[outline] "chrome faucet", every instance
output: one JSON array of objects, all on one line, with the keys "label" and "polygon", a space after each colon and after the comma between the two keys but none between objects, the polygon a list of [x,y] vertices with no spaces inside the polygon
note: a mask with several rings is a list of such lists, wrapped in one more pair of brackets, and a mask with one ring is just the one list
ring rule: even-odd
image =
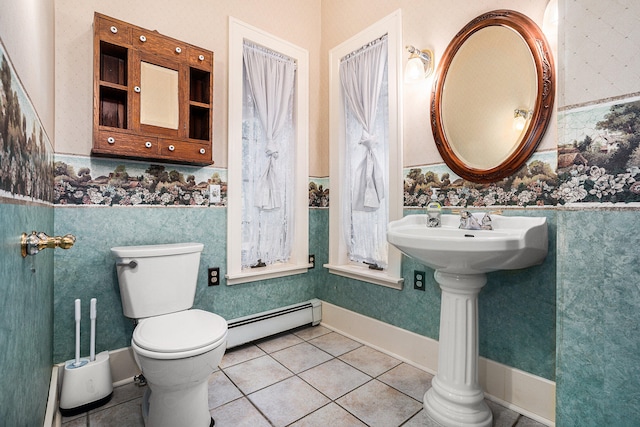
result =
[{"label": "chrome faucet", "polygon": [[480,222],[471,212],[467,210],[460,211],[460,222],[459,229],[478,230],[492,230],[492,221],[491,217],[489,213],[485,213],[485,214]]},{"label": "chrome faucet", "polygon": [[481,228],[484,230],[492,230],[492,219],[489,213],[485,213],[481,221]]},{"label": "chrome faucet", "polygon": [[460,222],[459,229],[476,230],[481,230],[482,226],[469,210],[464,210],[460,212]]}]

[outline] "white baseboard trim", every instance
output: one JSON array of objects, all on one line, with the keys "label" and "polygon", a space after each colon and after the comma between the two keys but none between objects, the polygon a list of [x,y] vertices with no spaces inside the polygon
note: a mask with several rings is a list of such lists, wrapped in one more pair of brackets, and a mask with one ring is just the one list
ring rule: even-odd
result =
[{"label": "white baseboard trim", "polygon": [[[438,359],[438,341],[357,313],[323,301],[322,306],[322,325],[432,374],[437,373]],[[555,426],[555,397],[556,391],[555,382],[531,374],[481,357],[479,361],[479,382],[485,392],[487,398],[548,426]]]},{"label": "white baseboard trim", "polygon": [[60,426],[61,422],[60,417],[55,416],[58,414],[59,378],[59,366],[53,365],[50,381],[49,389],[43,427],[55,427]]}]

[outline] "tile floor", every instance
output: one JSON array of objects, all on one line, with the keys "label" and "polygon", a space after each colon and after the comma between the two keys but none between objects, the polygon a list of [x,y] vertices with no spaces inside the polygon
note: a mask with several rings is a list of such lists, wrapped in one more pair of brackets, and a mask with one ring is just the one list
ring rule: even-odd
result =
[{"label": "tile floor", "polygon": [[[234,427],[289,426],[296,427],[325,426],[378,426],[383,427],[406,426],[436,426],[426,415],[422,405],[423,395],[430,386],[432,375],[321,326],[300,329],[227,351],[219,367],[209,378],[209,408],[217,427]],[[114,389],[114,396],[109,404],[85,414],[63,419],[63,427],[93,427],[102,426],[125,427],[142,427],[141,402],[145,388],[129,384]],[[507,427],[540,427],[544,425],[487,400],[494,414],[494,426]]]}]

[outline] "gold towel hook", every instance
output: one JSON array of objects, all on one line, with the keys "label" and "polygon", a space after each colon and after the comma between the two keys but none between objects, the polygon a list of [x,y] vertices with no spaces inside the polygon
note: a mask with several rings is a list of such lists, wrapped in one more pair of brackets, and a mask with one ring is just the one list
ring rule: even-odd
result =
[{"label": "gold towel hook", "polygon": [[21,253],[23,258],[29,255],[35,255],[42,250],[48,248],[57,248],[68,249],[72,247],[76,241],[76,237],[70,233],[63,236],[50,237],[46,233],[33,231],[30,235],[22,232],[21,239]]}]

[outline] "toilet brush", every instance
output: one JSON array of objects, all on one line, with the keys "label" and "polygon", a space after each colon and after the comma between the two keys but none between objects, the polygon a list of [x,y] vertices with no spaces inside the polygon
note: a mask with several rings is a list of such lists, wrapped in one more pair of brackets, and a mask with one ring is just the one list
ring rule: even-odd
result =
[{"label": "toilet brush", "polygon": [[80,345],[81,307],[81,300],[76,298],[75,303],[75,361],[73,365],[74,368],[80,367],[87,363],[88,360],[80,358]]},{"label": "toilet brush", "polygon": [[90,300],[90,322],[91,326],[90,335],[90,361],[95,361],[95,336],[96,310],[96,305],[97,301],[95,297]]},{"label": "toilet brush", "polygon": [[74,303],[75,315],[75,359],[65,362],[59,408],[62,416],[72,416],[106,404],[112,397],[113,389],[108,350],[95,355],[95,332],[97,313],[96,306],[98,301],[92,297],[90,305],[90,323],[91,327],[90,346],[90,355],[89,359],[80,357],[80,337],[81,303],[80,299],[76,299]]}]

